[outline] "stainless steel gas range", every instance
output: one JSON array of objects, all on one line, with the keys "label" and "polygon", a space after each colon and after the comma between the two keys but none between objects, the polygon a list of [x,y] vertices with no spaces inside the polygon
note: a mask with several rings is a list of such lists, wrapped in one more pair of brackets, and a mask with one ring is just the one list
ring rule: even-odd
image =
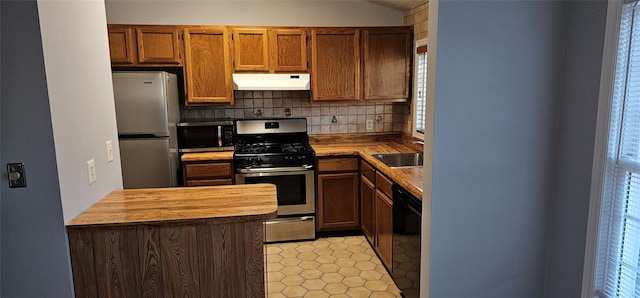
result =
[{"label": "stainless steel gas range", "polygon": [[307,123],[305,118],[281,118],[276,119],[250,119],[236,120],[234,124],[236,140],[236,147],[234,152],[235,184],[266,183],[275,184],[277,188],[278,210],[278,218],[265,223],[265,241],[268,242],[309,239],[315,239],[315,198],[314,161],[315,153],[308,142]]}]

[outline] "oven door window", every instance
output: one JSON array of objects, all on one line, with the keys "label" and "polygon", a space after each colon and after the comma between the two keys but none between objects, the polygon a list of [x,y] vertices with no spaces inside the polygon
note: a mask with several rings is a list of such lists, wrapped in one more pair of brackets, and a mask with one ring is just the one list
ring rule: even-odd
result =
[{"label": "oven door window", "polygon": [[301,205],[305,204],[306,198],[305,175],[287,175],[285,176],[273,176],[251,177],[245,177],[245,184],[266,183],[271,183],[276,185],[277,191],[278,206],[295,205]]}]

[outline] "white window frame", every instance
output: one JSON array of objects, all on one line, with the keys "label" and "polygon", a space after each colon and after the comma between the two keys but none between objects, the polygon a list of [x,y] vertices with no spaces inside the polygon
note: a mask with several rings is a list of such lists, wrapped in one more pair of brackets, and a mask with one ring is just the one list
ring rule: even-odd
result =
[{"label": "white window frame", "polygon": [[601,218],[601,211],[603,207],[603,193],[605,186],[605,174],[607,170],[607,165],[610,125],[612,113],[613,92],[620,25],[623,1],[608,1],[607,19],[606,24],[599,98],[592,172],[588,221],[581,297],[599,297],[596,271],[598,252],[598,239],[600,232],[600,222],[609,219]]},{"label": "white window frame", "polygon": [[[423,140],[425,139],[424,133],[418,132],[416,127],[418,122],[416,117],[418,116],[417,108],[418,98],[418,56],[417,51],[418,47],[427,46],[427,39],[416,40],[413,51],[414,57],[413,80],[413,90],[411,119],[412,123],[411,127],[412,135],[415,138]],[[428,113],[425,113],[425,118],[423,122],[425,126],[425,133],[428,128],[427,121],[427,117]],[[425,100],[424,105],[428,108],[427,99],[427,91],[422,95],[425,96]]]}]

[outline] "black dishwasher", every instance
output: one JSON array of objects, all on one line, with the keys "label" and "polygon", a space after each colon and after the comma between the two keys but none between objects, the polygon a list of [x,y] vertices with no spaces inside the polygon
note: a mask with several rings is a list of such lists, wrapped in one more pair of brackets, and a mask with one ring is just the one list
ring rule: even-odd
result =
[{"label": "black dishwasher", "polygon": [[392,188],[393,192],[393,238],[392,259],[393,263],[392,276],[396,284],[401,291],[403,297],[411,298],[420,296],[420,261],[421,239],[421,219],[422,201],[418,199],[395,183]]}]

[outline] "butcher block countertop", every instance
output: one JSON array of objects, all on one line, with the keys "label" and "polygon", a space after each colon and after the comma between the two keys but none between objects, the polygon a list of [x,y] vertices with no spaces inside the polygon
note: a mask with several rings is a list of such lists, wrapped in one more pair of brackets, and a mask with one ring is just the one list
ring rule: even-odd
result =
[{"label": "butcher block countertop", "polygon": [[191,153],[186,153],[181,156],[181,160],[186,162],[209,161],[229,161],[233,159],[233,151],[221,151],[219,152],[213,152]]},{"label": "butcher block countertop", "polygon": [[373,154],[390,153],[409,153],[416,152],[416,150],[400,143],[394,142],[351,142],[347,143],[319,144],[311,144],[315,152],[317,157],[324,157],[354,155],[358,155],[388,177],[422,201],[423,185],[423,167],[413,167],[393,168],[389,167],[373,156]]},{"label": "butcher block countertop", "polygon": [[197,220],[205,220],[214,222],[236,222],[265,220],[275,218],[277,213],[276,185],[268,184],[246,184],[238,185],[199,187],[160,188],[115,190],[90,207],[67,224],[68,228],[101,225],[119,225],[165,223],[180,223]]}]

